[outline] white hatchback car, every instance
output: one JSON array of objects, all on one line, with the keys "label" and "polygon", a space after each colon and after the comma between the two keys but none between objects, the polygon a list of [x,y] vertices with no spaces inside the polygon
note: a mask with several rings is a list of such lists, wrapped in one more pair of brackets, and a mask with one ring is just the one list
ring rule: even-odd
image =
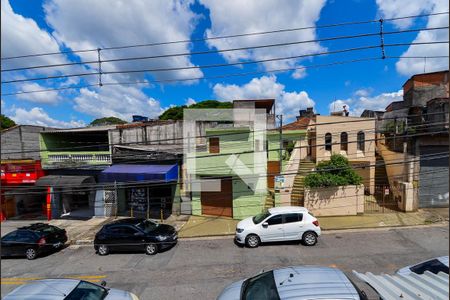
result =
[{"label": "white hatchback car", "polygon": [[318,220],[304,207],[289,206],[272,208],[267,211],[253,217],[246,218],[238,223],[236,229],[236,234],[235,239],[237,243],[246,245],[251,248],[258,247],[261,242],[270,242],[283,241],[302,240],[305,245],[312,246],[317,243],[317,239],[321,232]]}]

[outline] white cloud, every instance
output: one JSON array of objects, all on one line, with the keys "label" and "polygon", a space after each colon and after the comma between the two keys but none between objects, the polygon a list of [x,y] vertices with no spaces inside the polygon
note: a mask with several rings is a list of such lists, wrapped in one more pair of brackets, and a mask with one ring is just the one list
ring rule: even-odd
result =
[{"label": "white cloud", "polygon": [[[380,12],[384,18],[388,18],[425,13],[435,13],[449,11],[449,5],[447,0],[377,0],[377,4]],[[428,58],[425,63],[425,59],[415,59],[401,58],[396,64],[396,68],[399,73],[403,75],[410,76],[414,74],[444,70],[449,69],[449,62],[448,58]],[[446,44],[412,45],[400,56],[417,56],[421,57],[428,56],[433,56],[448,55],[449,51],[449,46],[447,42]],[[444,41],[448,40],[448,29],[446,30],[420,31],[412,42],[427,42]],[[449,20],[448,14],[428,17],[426,28],[448,26]],[[404,19],[395,22],[396,26],[401,29],[405,29],[411,27],[414,23],[414,19]]]},{"label": "white cloud", "polygon": [[147,116],[151,118],[157,117],[162,111],[159,102],[153,98],[149,97],[139,89],[133,86],[125,86],[117,85],[115,86],[104,86],[100,88],[92,89],[82,88],[79,95],[74,98],[75,105],[74,107],[77,111],[96,117],[104,117],[115,116],[127,120],[131,120],[132,116],[136,114]]},{"label": "white cloud", "polygon": [[[313,27],[312,29],[272,34],[256,35],[225,39],[215,39],[206,41],[211,48],[224,49],[297,41],[316,39],[316,32],[314,26],[319,18],[321,9],[325,6],[325,0],[316,0],[294,1],[289,0],[277,1],[260,1],[256,0],[243,2],[239,0],[218,1],[210,0],[199,0],[203,5],[210,10],[211,28],[206,31],[206,35],[211,38],[226,35],[276,30],[280,29],[304,27]],[[247,60],[261,60],[279,57],[284,57],[314,53],[325,50],[317,43],[304,43],[295,45],[227,52],[220,53],[229,62],[235,62]],[[298,66],[299,59],[284,60],[262,63],[266,69],[274,69]],[[301,72],[297,72],[296,76],[300,77]]]},{"label": "white cloud", "polygon": [[185,103],[188,107],[189,106],[193,104],[195,104],[198,102],[194,99],[189,97],[188,100],[187,98]]},{"label": "white cloud", "polygon": [[343,105],[347,105],[347,109],[350,111],[350,115],[356,116],[360,116],[363,111],[366,110],[384,111],[387,106],[392,102],[397,101],[403,101],[403,90],[400,90],[396,92],[387,93],[383,93],[373,96],[369,96],[369,93],[365,96],[359,96],[354,93],[356,97],[352,98],[344,99],[339,99],[330,103],[329,106],[329,112],[338,111],[342,111]]},{"label": "white cloud", "polygon": [[295,70],[292,74],[292,77],[295,79],[300,79],[306,77],[307,73],[306,74],[306,69],[299,69]]},{"label": "white cloud", "polygon": [[[1,23],[2,27],[1,34],[1,56],[4,57],[18,56],[36,53],[42,53],[59,51],[59,45],[51,35],[46,31],[41,29],[34,20],[15,13],[12,9],[8,0],[1,0]],[[9,68],[37,64],[42,64],[59,63],[65,61],[59,56],[42,56],[31,58],[15,59],[2,61],[2,68]]]},{"label": "white cloud", "polygon": [[366,97],[372,93],[373,89],[371,88],[364,88],[357,90],[354,94],[355,96],[362,97]]},{"label": "white cloud", "polygon": [[[191,34],[195,27],[198,16],[191,11],[190,6],[193,1],[183,1],[179,0],[139,1],[135,0],[121,1],[98,0],[93,2],[89,0],[49,0],[44,6],[47,22],[54,29],[53,36],[60,42],[72,49],[94,49],[101,47],[141,44],[147,42],[159,42],[181,40],[189,40]],[[194,66],[187,56],[108,63],[102,65],[103,71],[131,70],[179,67],[184,66],[189,67]],[[168,45],[149,47],[132,48],[121,50],[101,51],[103,59],[112,59],[122,57],[150,56],[171,53],[185,53],[190,51],[188,42]],[[154,72],[153,76],[157,79],[202,77],[202,71],[197,69],[169,72]],[[127,79],[143,79],[144,73],[136,73],[132,75],[113,75],[114,80]],[[83,60],[97,60],[97,52],[89,53],[78,53]]]},{"label": "white cloud", "polygon": [[[55,104],[58,102],[59,98],[58,92],[54,91],[46,91],[48,92],[30,93],[20,94],[16,95],[16,98],[28,101],[37,103],[50,104]],[[28,83],[25,83],[18,86],[19,90],[26,92],[41,90],[47,88],[35,83],[30,83],[32,82]]]},{"label": "white cloud", "polygon": [[35,107],[30,110],[28,110],[21,108],[16,108],[12,109],[12,113],[9,117],[14,120],[18,124],[23,124],[44,126],[60,128],[67,128],[82,127],[86,125],[83,121],[79,120],[72,120],[68,122],[64,121],[57,120],[50,117],[45,111],[45,110],[39,107]]},{"label": "white cloud", "polygon": [[282,84],[277,82],[277,77],[273,75],[271,76],[263,76],[259,78],[254,78],[249,82],[241,86],[233,84],[216,84],[213,88],[215,96],[220,100],[230,101],[240,99],[264,99],[271,98],[276,99],[276,111],[279,113],[284,114],[285,119],[288,120],[294,117],[298,112],[298,110],[308,107],[314,106],[315,102],[309,97],[308,93],[304,91],[296,92],[295,91],[291,92],[285,91],[285,86]]}]

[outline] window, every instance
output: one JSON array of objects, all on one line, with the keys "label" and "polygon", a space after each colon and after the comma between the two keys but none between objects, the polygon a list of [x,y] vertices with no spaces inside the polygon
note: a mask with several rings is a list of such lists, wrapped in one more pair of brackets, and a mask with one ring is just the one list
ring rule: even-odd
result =
[{"label": "window", "polygon": [[331,151],[332,149],[332,137],[331,133],[326,133],[325,136],[325,150],[327,151]]},{"label": "window", "polygon": [[242,298],[240,299],[247,300],[270,299],[276,300],[280,299],[277,288],[274,278],[273,271],[269,271],[255,276],[255,277],[250,278],[243,282],[242,289]]},{"label": "window", "polygon": [[35,241],[36,237],[36,235],[30,232],[26,231],[19,231],[17,232],[16,241],[19,242],[24,242],[31,243]]},{"label": "window", "polygon": [[15,231],[13,232],[12,232],[3,237],[2,236],[2,241],[13,241],[15,240],[17,236],[17,232]]},{"label": "window", "polygon": [[137,230],[127,226],[128,227],[121,227],[119,232],[121,233],[119,234],[128,235],[133,235],[137,232],[138,232]]},{"label": "window", "polygon": [[302,221],[302,214],[298,213],[290,213],[288,214],[284,214],[284,223],[292,223]]},{"label": "window", "polygon": [[253,217],[253,220],[254,224],[258,224],[262,222],[265,219],[270,216],[270,214],[267,210],[266,212],[259,214]]},{"label": "window", "polygon": [[346,132],[342,132],[341,135],[341,150],[343,151],[347,151],[348,149],[348,136]]},{"label": "window", "polygon": [[358,131],[357,138],[357,149],[361,151],[365,151],[365,136],[364,132],[360,131],[359,133]]},{"label": "window", "polygon": [[274,216],[269,219],[268,219],[267,223],[270,225],[277,225],[282,223],[282,215],[277,215],[275,216]]},{"label": "window", "polygon": [[65,299],[64,297],[65,300],[86,299],[104,299],[108,293],[106,289],[100,286],[95,285],[91,283],[83,281],[80,281],[80,282],[70,293]]},{"label": "window", "polygon": [[432,260],[419,264],[410,268],[411,271],[418,274],[422,274],[426,271],[436,274],[440,272],[449,273],[449,267],[445,265],[437,259],[432,259]]},{"label": "window", "polygon": [[215,137],[213,138],[209,138],[209,152],[212,153],[220,153],[220,147],[219,138]]}]

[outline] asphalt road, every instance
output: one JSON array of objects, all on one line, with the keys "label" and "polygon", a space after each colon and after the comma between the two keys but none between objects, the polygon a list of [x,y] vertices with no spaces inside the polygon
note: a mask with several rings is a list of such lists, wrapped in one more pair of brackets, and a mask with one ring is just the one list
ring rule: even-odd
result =
[{"label": "asphalt road", "polygon": [[265,245],[253,250],[236,246],[230,238],[199,240],[181,240],[174,248],[154,256],[148,256],[143,253],[126,253],[112,254],[102,257],[95,254],[92,246],[71,246],[53,254],[31,261],[22,258],[10,259],[3,259],[1,265],[1,297],[29,278],[48,278],[78,276],[96,281],[107,280],[108,286],[131,291],[143,299],[214,299],[227,284],[245,277],[254,275],[263,269],[268,270],[274,268],[293,265],[318,265],[338,267],[353,278],[351,271],[382,273],[392,273],[399,268],[434,256],[449,255],[449,234],[448,225],[436,227],[410,228],[356,232],[341,232],[324,234],[315,247],[306,247],[298,243]]}]

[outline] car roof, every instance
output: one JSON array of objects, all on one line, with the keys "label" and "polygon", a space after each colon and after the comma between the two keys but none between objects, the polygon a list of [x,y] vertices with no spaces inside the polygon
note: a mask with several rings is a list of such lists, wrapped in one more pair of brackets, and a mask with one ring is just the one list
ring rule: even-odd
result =
[{"label": "car roof", "polygon": [[306,208],[298,206],[284,206],[280,207],[277,207],[271,208],[268,210],[271,214],[288,213],[295,213],[299,212],[306,213],[309,211]]},{"label": "car roof", "polygon": [[140,223],[146,219],[140,218],[126,218],[122,219],[116,220],[108,224],[107,225],[107,226],[112,225],[134,225]]},{"label": "car roof", "polygon": [[295,266],[291,267],[273,270],[274,278],[280,298],[281,299],[359,299],[359,296],[357,290],[345,274],[340,269],[318,266]]},{"label": "car roof", "polygon": [[27,226],[23,226],[18,228],[18,230],[25,230],[38,231],[54,226],[44,223],[35,223]]},{"label": "car roof", "polygon": [[18,299],[29,300],[63,300],[80,282],[80,280],[72,279],[46,279],[44,280],[36,280],[22,285],[15,289],[4,298],[4,300],[14,300]]}]

